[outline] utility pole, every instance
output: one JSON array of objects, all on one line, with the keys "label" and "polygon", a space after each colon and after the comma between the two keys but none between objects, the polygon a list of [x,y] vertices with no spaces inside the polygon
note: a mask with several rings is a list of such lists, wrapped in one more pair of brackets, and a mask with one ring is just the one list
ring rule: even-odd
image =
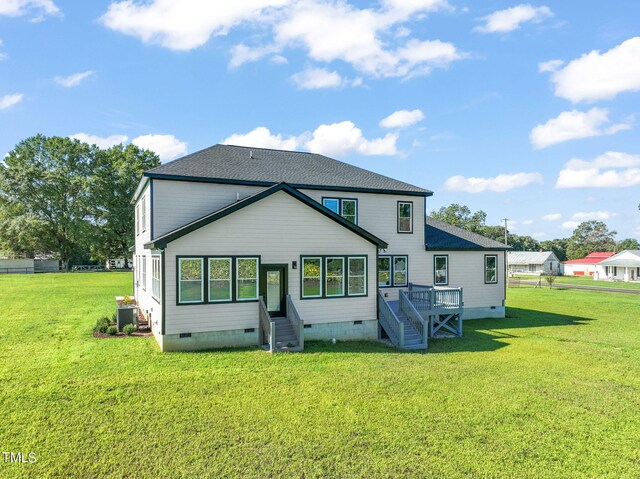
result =
[{"label": "utility pole", "polygon": [[504,221],[504,241],[505,245],[508,245],[508,220],[509,219],[505,218],[501,220]]}]

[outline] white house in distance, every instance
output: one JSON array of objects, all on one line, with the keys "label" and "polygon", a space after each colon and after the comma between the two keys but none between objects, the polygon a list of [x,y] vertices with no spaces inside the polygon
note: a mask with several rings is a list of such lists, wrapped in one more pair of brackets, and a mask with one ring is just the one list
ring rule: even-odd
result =
[{"label": "white house in distance", "polygon": [[615,281],[623,281],[627,282],[640,280],[640,250],[625,250],[606,259],[599,263],[599,266],[604,267],[606,278]]},{"label": "white house in distance", "polygon": [[316,154],[221,145],[216,145],[145,172],[135,193],[136,235],[134,259],[136,300],[163,351],[263,345],[272,350],[302,350],[305,339],[375,339],[385,335],[397,346],[407,349],[425,349],[428,338],[440,330],[461,333],[459,318],[504,316],[506,248],[503,244],[425,218],[425,210],[430,191]]},{"label": "white house in distance", "polygon": [[601,279],[605,279],[607,276],[605,269],[600,263],[604,260],[616,254],[612,252],[594,252],[583,258],[565,261],[563,262],[565,275],[584,276],[591,276],[596,280]]},{"label": "white house in distance", "polygon": [[508,271],[510,275],[517,274],[531,275],[552,274],[563,274],[562,264],[557,257],[552,251],[528,252],[520,252],[510,251],[508,254]]}]

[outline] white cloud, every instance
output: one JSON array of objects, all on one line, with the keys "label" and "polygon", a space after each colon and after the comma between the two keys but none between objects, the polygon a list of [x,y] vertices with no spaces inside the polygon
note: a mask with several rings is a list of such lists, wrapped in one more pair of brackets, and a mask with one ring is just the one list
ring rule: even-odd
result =
[{"label": "white cloud", "polygon": [[546,6],[535,7],[529,4],[521,4],[514,7],[496,11],[482,18],[484,25],[475,27],[474,31],[485,33],[506,33],[520,28],[521,24],[527,22],[539,23],[546,18],[553,16],[553,12]]},{"label": "white cloud", "polygon": [[167,134],[163,135],[159,134],[149,134],[136,137],[130,142],[133,144],[141,148],[147,149],[152,151],[158,155],[161,161],[168,161],[183,155],[187,153],[187,146],[186,142],[180,141],[173,135]]},{"label": "white cloud", "polygon": [[398,153],[396,143],[399,135],[391,133],[379,138],[367,139],[363,134],[362,130],[356,127],[350,120],[336,123],[319,125],[312,133],[306,132],[296,136],[284,136],[280,134],[274,134],[266,127],[258,127],[245,134],[235,134],[226,138],[222,143],[227,144],[289,150],[304,149],[316,153],[339,157],[350,154],[390,156]]},{"label": "white cloud", "polygon": [[467,178],[460,175],[451,177],[444,183],[444,188],[451,191],[462,191],[470,193],[478,193],[486,191],[503,192],[522,187],[535,183],[539,184],[543,184],[543,176],[539,173],[517,173],[515,174],[501,174],[491,178],[473,177]]},{"label": "white cloud", "polygon": [[379,122],[379,125],[384,128],[401,128],[410,126],[424,119],[425,117],[422,111],[418,109],[412,110],[400,110],[396,111]]},{"label": "white cloud", "polygon": [[612,217],[616,216],[618,214],[607,211],[594,211],[592,212],[577,212],[573,214],[572,219],[577,221],[600,220],[606,220]]},{"label": "white cloud", "polygon": [[529,225],[533,224],[533,220],[527,219],[529,220],[525,220],[521,221],[521,224],[525,225]]},{"label": "white cloud", "polygon": [[[162,161],[174,159],[187,153],[187,144],[179,140],[173,135],[149,134],[136,137],[131,140],[131,143],[141,148],[150,150],[157,154]],[[102,149],[107,149],[111,147],[128,141],[127,135],[113,135],[106,137],[84,133],[69,135],[70,138],[77,139],[86,143],[95,145]]]},{"label": "white cloud", "polygon": [[295,150],[299,148],[301,141],[298,137],[290,137],[286,138],[279,134],[273,135],[268,128],[262,126],[256,128],[245,134],[233,134],[221,142],[224,144],[254,147],[288,150]]},{"label": "white cloud", "polygon": [[557,221],[561,219],[562,217],[563,216],[559,213],[552,213],[541,216],[543,217],[541,218],[546,221]]},{"label": "white cloud", "polygon": [[610,123],[608,110],[601,108],[593,108],[586,112],[582,112],[575,110],[560,113],[558,117],[548,120],[545,124],[539,125],[533,128],[530,134],[530,140],[535,149],[541,149],[560,143],[571,140],[590,137],[615,134],[617,132],[631,128],[631,123],[621,123],[612,125],[607,128],[602,127]]},{"label": "white cloud", "polygon": [[621,93],[640,90],[640,37],[634,37],[625,41],[619,45],[601,54],[599,51],[595,50],[569,62],[565,67],[556,71],[552,74],[551,79],[555,87],[555,94],[560,97],[565,98],[575,103],[582,101],[592,102],[597,100],[610,99]]},{"label": "white cloud", "polygon": [[128,137],[124,135],[113,135],[106,137],[102,137],[94,135],[81,132],[69,136],[69,137],[91,145],[95,145],[102,149],[107,149],[119,144],[127,142]]},{"label": "white cloud", "polygon": [[640,155],[634,155],[618,152],[608,152],[590,161],[578,159],[573,159],[566,163],[564,167],[560,172],[556,184],[556,188],[615,188],[636,186],[640,185]]},{"label": "white cloud", "polygon": [[328,63],[336,60],[346,62],[358,71],[374,77],[404,77],[429,73],[432,68],[448,66],[451,62],[466,57],[453,44],[436,40],[421,40],[407,37],[411,33],[405,30],[401,36],[393,35],[404,23],[418,19],[428,12],[451,9],[445,0],[386,0],[377,8],[357,8],[343,1],[327,2],[316,0],[252,0],[227,4],[221,9],[217,3],[200,0],[185,0],[181,2],[170,0],[153,0],[145,4],[128,0],[112,2],[100,21],[110,29],[140,38],[143,42],[157,44],[173,50],[188,50],[202,46],[214,35],[226,35],[231,29],[244,26],[269,32],[263,44],[252,46],[241,43],[232,48],[229,68],[236,68],[247,62],[254,61],[270,55],[274,58],[284,58],[279,54],[286,48],[303,48],[309,58],[317,62]]},{"label": "white cloud", "polygon": [[564,60],[555,59],[544,62],[538,63],[538,72],[541,73],[550,72],[554,72],[558,70],[564,64]]},{"label": "white cloud", "polygon": [[14,94],[8,94],[0,97],[0,110],[6,109],[18,103],[23,99],[24,95],[19,93]]},{"label": "white cloud", "polygon": [[84,80],[95,73],[91,70],[82,72],[76,73],[66,77],[57,76],[54,78],[55,82],[62,86],[69,88],[74,87],[80,84]]},{"label": "white cloud", "polygon": [[573,230],[581,223],[578,221],[566,221],[561,224],[561,228]]},{"label": "white cloud", "polygon": [[305,145],[308,150],[314,152],[324,154],[330,156],[343,156],[352,153],[364,155],[382,155],[387,156],[397,154],[396,142],[399,135],[390,133],[381,138],[376,138],[369,140],[365,138],[361,130],[351,121],[344,121],[337,123],[320,125],[313,133],[311,138]]},{"label": "white cloud", "polygon": [[337,88],[344,85],[345,82],[341,76],[335,71],[331,71],[321,68],[308,68],[291,76],[291,79],[296,86],[300,89],[312,89],[333,88]]},{"label": "white cloud", "polygon": [[59,9],[52,0],[0,0],[0,15],[10,16],[15,17],[24,15],[30,12],[37,14],[36,20],[40,19],[47,15],[55,15],[60,13]]}]

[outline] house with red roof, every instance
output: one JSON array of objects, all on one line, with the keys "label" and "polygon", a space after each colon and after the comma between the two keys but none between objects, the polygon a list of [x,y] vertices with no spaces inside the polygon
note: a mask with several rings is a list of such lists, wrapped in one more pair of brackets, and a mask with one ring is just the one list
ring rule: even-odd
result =
[{"label": "house with red roof", "polygon": [[604,266],[599,264],[603,261],[609,258],[615,254],[614,252],[594,252],[583,258],[565,261],[564,262],[564,275],[585,276],[590,276],[595,278],[593,279],[605,279],[607,275]]}]

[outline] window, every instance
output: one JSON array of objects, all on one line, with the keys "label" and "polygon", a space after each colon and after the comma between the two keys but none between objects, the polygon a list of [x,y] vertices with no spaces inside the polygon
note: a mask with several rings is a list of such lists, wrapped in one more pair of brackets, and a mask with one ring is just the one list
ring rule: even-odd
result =
[{"label": "window", "polygon": [[144,291],[146,291],[147,283],[147,270],[146,257],[144,254],[141,258],[142,264],[142,287]]},{"label": "window", "polygon": [[209,302],[232,301],[232,258],[209,258],[208,268],[209,274],[209,283],[208,298]]},{"label": "window", "polygon": [[322,297],[322,257],[309,257],[301,259],[302,267],[302,298],[307,298]]},{"label": "window", "polygon": [[141,214],[142,232],[146,232],[146,197],[143,197],[142,199]]},{"label": "window", "polygon": [[161,260],[160,256],[152,256],[152,297],[159,302],[160,298],[161,286],[161,269],[160,271]]},{"label": "window", "polygon": [[435,255],[434,258],[434,285],[448,285],[448,255]]},{"label": "window", "polygon": [[366,295],[366,258],[362,257],[348,257],[348,292],[349,296]]},{"label": "window", "polygon": [[378,287],[388,287],[392,285],[391,264],[392,258],[387,256],[388,257],[378,257]]},{"label": "window", "polygon": [[352,223],[357,224],[357,199],[337,198],[323,198],[322,201],[323,205],[335,213],[341,216]]},{"label": "window", "polygon": [[135,229],[136,235],[139,235],[140,231],[140,210],[139,205],[136,205],[135,212]]},{"label": "window", "polygon": [[407,279],[407,256],[393,256],[393,282],[394,286],[405,286],[408,284]]},{"label": "window", "polygon": [[325,284],[326,296],[344,296],[344,257],[327,257],[325,265],[326,271],[326,277]]},{"label": "window", "polygon": [[485,255],[485,284],[494,284],[498,282],[497,277],[497,255]]},{"label": "window", "polygon": [[398,201],[398,224],[397,233],[413,233],[413,222],[412,218],[413,210],[413,202],[404,202]]},{"label": "window", "polygon": [[178,303],[199,303],[203,302],[203,258],[179,258],[178,269]]},{"label": "window", "polygon": [[254,300],[258,299],[258,258],[236,258],[236,275],[237,279],[236,290],[236,297],[237,301]]},{"label": "window", "polygon": [[408,284],[408,255],[396,255],[394,256],[378,256],[378,287],[405,286]]}]

